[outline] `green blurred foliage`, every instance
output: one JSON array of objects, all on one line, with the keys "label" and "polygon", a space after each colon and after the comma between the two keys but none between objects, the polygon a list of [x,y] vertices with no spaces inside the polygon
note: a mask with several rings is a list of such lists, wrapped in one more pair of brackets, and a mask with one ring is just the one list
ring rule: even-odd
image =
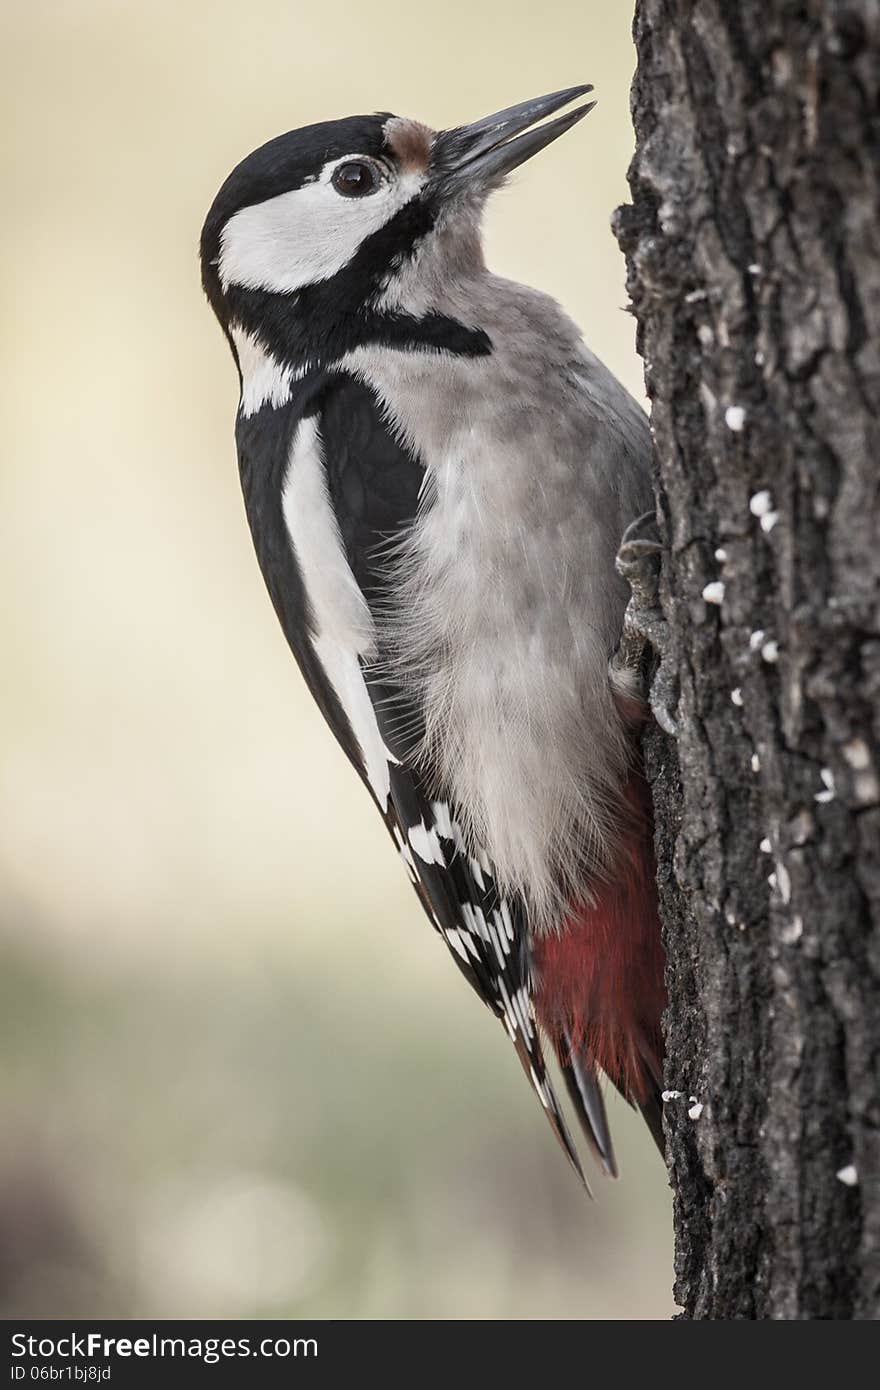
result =
[{"label": "green blurred foliage", "polygon": [[200,295],[195,249],[202,216],[227,169],[253,146],[283,129],[361,109],[387,109],[450,125],[566,83],[593,80],[600,103],[585,125],[541,155],[491,207],[486,230],[491,264],[562,299],[610,366],[638,393],[640,376],[609,212],[623,197],[632,136],[626,107],[633,60],[628,5],[502,2],[336,7],[258,0],[252,4],[34,0],[2,11],[3,300],[2,633],[7,670],[0,692],[0,884],[4,1119],[0,1155],[0,1314],[7,1316],[667,1317],[671,1310],[668,1196],[662,1167],[634,1117],[614,1106],[624,1178],[587,1203],[558,1153],[501,1031],[477,1005],[427,926],[372,810],[305,694],[262,589],[241,509],[232,439],[236,381],[227,350]]}]

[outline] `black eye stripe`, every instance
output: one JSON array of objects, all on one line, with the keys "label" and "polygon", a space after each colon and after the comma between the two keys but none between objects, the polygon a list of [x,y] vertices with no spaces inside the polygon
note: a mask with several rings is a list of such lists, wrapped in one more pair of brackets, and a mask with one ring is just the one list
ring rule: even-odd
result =
[{"label": "black eye stripe", "polygon": [[363,197],[375,192],[379,186],[382,178],[375,164],[362,160],[349,160],[337,166],[332,175],[331,182],[336,192],[345,197]]}]

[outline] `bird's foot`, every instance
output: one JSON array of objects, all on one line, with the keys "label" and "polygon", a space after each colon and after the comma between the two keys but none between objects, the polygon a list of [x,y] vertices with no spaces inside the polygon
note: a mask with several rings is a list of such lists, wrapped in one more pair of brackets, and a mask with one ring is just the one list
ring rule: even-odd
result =
[{"label": "bird's foot", "polygon": [[[629,584],[631,596],[626,609],[620,642],[612,660],[612,669],[631,684],[635,681],[641,688],[660,727],[671,736],[676,736],[677,726],[673,713],[678,701],[677,679],[670,661],[670,631],[659,603],[659,582],[662,548],[657,532],[654,512],[647,512],[633,521],[625,531],[616,558],[616,570]],[[648,680],[646,652],[649,646],[658,659],[653,679]]]}]

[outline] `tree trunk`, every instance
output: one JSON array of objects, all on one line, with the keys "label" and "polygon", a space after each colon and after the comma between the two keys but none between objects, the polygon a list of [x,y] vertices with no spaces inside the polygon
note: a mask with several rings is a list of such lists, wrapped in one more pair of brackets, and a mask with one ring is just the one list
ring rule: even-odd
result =
[{"label": "tree trunk", "polygon": [[666,1078],[668,1145],[675,1202],[677,1298],[688,1318],[870,1318],[880,1316],[880,818],[877,757],[880,684],[880,222],[880,3],[876,0],[638,0],[635,23],[638,63],[632,98],[638,148],[629,174],[633,204],[616,213],[653,412],[658,509],[665,545],[660,600],[669,635],[664,667],[677,675],[676,738],[651,731],[645,752],[654,791],[669,990]]}]

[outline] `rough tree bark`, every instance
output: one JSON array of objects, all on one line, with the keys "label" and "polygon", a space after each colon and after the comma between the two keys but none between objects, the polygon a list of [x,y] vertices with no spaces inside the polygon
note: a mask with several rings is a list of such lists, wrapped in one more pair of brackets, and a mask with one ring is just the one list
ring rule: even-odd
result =
[{"label": "rough tree bark", "polygon": [[638,148],[630,172],[632,203],[616,214],[652,405],[658,506],[665,546],[660,601],[670,637],[664,666],[677,676],[677,738],[650,733],[646,750],[656,803],[659,868],[668,958],[667,1087],[683,1094],[665,1106],[675,1204],[677,1299],[689,1318],[868,1318],[880,1315],[880,818],[877,757],[880,684],[880,222],[880,3],[875,0],[638,0],[635,23],[638,63],[632,98]]}]

